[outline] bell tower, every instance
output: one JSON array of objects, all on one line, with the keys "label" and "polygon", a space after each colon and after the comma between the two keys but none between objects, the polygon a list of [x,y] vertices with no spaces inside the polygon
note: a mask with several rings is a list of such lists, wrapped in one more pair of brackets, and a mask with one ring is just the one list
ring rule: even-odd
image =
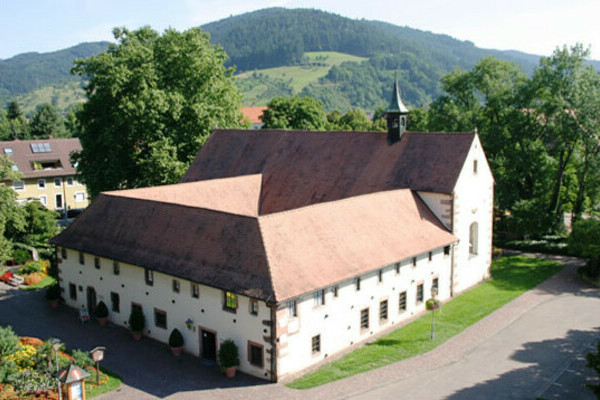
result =
[{"label": "bell tower", "polygon": [[394,86],[391,100],[385,112],[385,118],[387,119],[388,137],[388,142],[392,144],[399,141],[406,130],[408,109],[402,102],[397,77],[397,70],[394,79]]}]

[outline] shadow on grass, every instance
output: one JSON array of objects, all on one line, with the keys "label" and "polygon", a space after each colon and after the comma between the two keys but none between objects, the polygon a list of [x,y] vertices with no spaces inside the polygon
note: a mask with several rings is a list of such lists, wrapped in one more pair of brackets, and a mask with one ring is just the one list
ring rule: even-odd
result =
[{"label": "shadow on grass", "polygon": [[[488,399],[492,398],[531,399],[540,396],[544,398],[557,398],[587,400],[592,400],[596,397],[583,386],[585,382],[590,383],[597,379],[591,369],[585,367],[585,362],[583,358],[590,350],[584,344],[600,340],[600,327],[591,331],[577,330],[569,330],[566,337],[526,343],[523,349],[515,351],[512,355],[512,359],[523,363],[524,367],[507,372],[494,379],[485,381],[468,388],[462,389],[452,395],[447,399]],[[558,367],[570,362],[563,375],[557,377],[553,376]],[[556,385],[549,384],[552,378],[556,378]]]}]

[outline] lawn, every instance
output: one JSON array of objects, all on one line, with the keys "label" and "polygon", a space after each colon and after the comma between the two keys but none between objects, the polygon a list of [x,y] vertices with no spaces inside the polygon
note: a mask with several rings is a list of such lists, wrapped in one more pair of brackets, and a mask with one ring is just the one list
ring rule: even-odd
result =
[{"label": "lawn", "polygon": [[552,261],[515,256],[501,258],[493,262],[492,269],[493,278],[462,294],[443,305],[440,314],[436,310],[435,323],[435,339],[430,341],[431,317],[429,312],[412,322],[379,339],[356,350],[338,360],[325,365],[314,372],[306,375],[288,384],[290,388],[305,389],[317,386],[376,368],[427,352],[530,289],[542,282],[562,269],[562,265]]},{"label": "lawn", "polygon": [[38,284],[34,285],[26,286],[22,286],[21,289],[26,291],[33,290],[44,289],[55,284],[57,280],[53,277],[48,275],[43,278]]},{"label": "lawn", "polygon": [[[101,382],[100,386],[96,386],[96,381],[95,370],[90,377],[86,379],[86,398],[90,398],[95,397],[100,395],[114,390],[118,388],[122,382],[122,378],[115,373],[101,366],[100,368],[101,372]],[[109,380],[106,383],[106,378]]]}]

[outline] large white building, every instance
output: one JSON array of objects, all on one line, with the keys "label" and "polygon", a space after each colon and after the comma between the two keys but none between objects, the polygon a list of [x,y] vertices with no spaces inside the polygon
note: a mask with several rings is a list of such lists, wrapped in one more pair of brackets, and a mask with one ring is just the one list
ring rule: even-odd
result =
[{"label": "large white building", "polygon": [[146,317],[146,335],[166,343],[171,330],[177,327],[184,335],[186,352],[215,361],[220,342],[232,338],[240,348],[241,371],[275,382],[312,365],[422,311],[433,287],[439,289],[438,299],[445,300],[488,277],[491,263],[493,179],[477,133],[427,133],[405,132],[407,110],[401,102],[397,85],[388,112],[388,132],[315,132],[215,130],[179,184],[167,186],[102,193],[70,227],[53,239],[59,255],[59,280],[66,303],[74,308],[84,305],[93,310],[100,299],[108,305],[112,322],[125,327],[132,307],[141,307]]}]

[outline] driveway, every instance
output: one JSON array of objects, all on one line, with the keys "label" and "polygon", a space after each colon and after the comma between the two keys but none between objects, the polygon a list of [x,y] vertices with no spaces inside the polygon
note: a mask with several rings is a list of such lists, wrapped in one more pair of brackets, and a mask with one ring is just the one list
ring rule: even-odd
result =
[{"label": "driveway", "polygon": [[567,265],[564,270],[428,353],[372,371],[305,391],[292,390],[281,384],[271,384],[242,374],[233,380],[226,380],[214,367],[202,365],[200,359],[187,355],[177,358],[170,356],[165,345],[146,338],[134,343],[127,330],[114,326],[101,327],[93,323],[83,326],[78,322],[76,311],[64,307],[58,310],[47,309],[42,293],[26,293],[0,287],[5,293],[0,299],[0,325],[11,324],[18,334],[44,337],[57,336],[71,348],[90,349],[100,344],[108,348],[103,364],[123,376],[125,382],[118,391],[104,395],[98,399],[154,399],[158,398],[181,399],[245,399],[250,398],[285,399],[388,399],[408,398],[417,399],[531,399],[539,396],[548,399],[594,399],[582,384],[595,379],[592,371],[584,367],[584,356],[600,338],[600,298],[598,290],[578,280],[575,271],[581,260],[563,257],[551,257]]}]

